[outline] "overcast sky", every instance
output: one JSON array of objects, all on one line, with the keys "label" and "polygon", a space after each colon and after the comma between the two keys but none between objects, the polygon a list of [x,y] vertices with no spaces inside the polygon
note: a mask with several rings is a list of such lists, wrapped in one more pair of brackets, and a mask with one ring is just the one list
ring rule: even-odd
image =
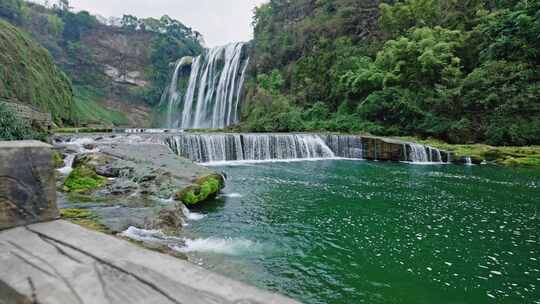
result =
[{"label": "overcast sky", "polygon": [[207,46],[216,46],[238,41],[249,41],[252,37],[251,22],[254,8],[268,0],[70,0],[70,5],[77,10],[84,10],[107,17],[120,17],[124,14],[130,14],[139,17],[159,17],[166,14],[182,22],[203,34]]}]

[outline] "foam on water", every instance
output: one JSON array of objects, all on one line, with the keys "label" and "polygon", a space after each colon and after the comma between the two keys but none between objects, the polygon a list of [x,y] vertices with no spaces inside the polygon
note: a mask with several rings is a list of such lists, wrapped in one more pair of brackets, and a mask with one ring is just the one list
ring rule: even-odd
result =
[{"label": "foam on water", "polygon": [[118,235],[134,240],[143,242],[147,241],[154,242],[160,242],[165,241],[176,240],[174,239],[181,240],[174,237],[166,236],[162,231],[158,230],[150,230],[140,229],[132,226],[128,228],[128,229]]},{"label": "foam on water", "polygon": [[182,205],[182,210],[187,219],[193,221],[197,221],[202,219],[206,217],[206,215],[199,213],[191,212],[186,206]]},{"label": "foam on water", "polygon": [[226,193],[228,194],[224,194],[220,195],[221,197],[234,198],[239,198],[243,197],[243,195],[239,193]]},{"label": "foam on water", "polygon": [[64,166],[61,168],[57,169],[58,172],[63,175],[69,175],[73,170],[72,166],[76,155],[74,154],[70,154],[72,155],[67,155],[64,160]]},{"label": "foam on water", "polygon": [[185,239],[185,247],[175,247],[174,249],[184,253],[193,252],[207,252],[233,256],[260,251],[262,247],[259,243],[244,239],[238,238],[203,238],[199,239]]}]

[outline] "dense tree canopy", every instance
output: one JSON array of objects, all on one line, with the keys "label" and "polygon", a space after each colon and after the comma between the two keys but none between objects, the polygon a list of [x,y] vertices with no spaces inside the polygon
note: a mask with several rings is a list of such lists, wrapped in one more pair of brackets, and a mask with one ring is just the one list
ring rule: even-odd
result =
[{"label": "dense tree canopy", "polygon": [[[249,81],[246,107],[244,111],[245,128],[264,131],[277,130],[283,131],[324,130],[352,132],[363,131],[388,135],[414,135],[439,138],[452,142],[485,142],[499,145],[516,144],[520,145],[539,144],[540,98],[540,5],[538,1],[514,0],[474,0],[470,1],[426,0],[389,1],[379,5],[374,1],[287,1],[273,0],[255,10],[254,64],[251,71],[258,76]],[[279,78],[283,80],[273,86],[268,86],[270,80]]]}]

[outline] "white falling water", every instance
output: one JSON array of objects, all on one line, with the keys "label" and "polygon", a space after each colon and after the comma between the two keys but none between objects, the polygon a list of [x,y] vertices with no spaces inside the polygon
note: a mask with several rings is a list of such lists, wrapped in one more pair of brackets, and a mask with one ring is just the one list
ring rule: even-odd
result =
[{"label": "white falling water", "polygon": [[336,135],[294,134],[184,134],[169,137],[166,143],[179,155],[200,163],[211,163],[229,161],[263,161],[286,160],[319,159],[346,158],[362,159],[362,142],[360,137]]},{"label": "white falling water", "polygon": [[181,62],[178,63],[173,76],[167,93],[168,105],[168,118],[166,123],[168,128],[194,129],[203,128],[223,128],[237,123],[239,119],[239,106],[242,95],[242,91],[249,60],[243,55],[244,43],[233,43],[227,45],[206,50],[205,53],[193,59],[189,81],[185,92],[179,92],[177,86]]},{"label": "white falling water", "polygon": [[167,116],[167,120],[166,124],[169,126],[177,125],[178,123],[174,116],[175,110],[179,105],[182,98],[182,96],[178,90],[178,82],[179,72],[181,68],[190,63],[193,57],[184,57],[176,62],[175,70],[172,77],[171,82],[167,90],[168,101]]},{"label": "white falling water", "polygon": [[410,143],[409,146],[410,149],[409,154],[409,159],[411,162],[418,163],[428,163],[430,162],[430,158],[426,150],[426,147],[420,144],[412,143]]},{"label": "white falling water", "polygon": [[403,159],[410,162],[414,163],[427,164],[436,164],[451,163],[451,153],[445,152],[446,161],[444,160],[442,151],[438,149],[432,147],[414,143],[407,143],[403,145]]}]

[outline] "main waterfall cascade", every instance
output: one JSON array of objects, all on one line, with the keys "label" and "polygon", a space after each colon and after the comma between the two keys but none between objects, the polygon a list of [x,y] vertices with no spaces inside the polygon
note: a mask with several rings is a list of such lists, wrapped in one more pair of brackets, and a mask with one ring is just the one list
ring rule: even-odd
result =
[{"label": "main waterfall cascade", "polygon": [[[326,135],[312,134],[181,134],[169,137],[165,140],[169,146],[176,154],[199,163],[206,163],[236,161],[259,161],[317,159],[334,159],[338,158],[363,159],[363,145],[362,138],[358,136],[330,134]],[[419,163],[445,163],[450,161],[448,154],[443,157],[441,151],[430,147],[405,142],[403,149],[405,155],[402,160]]]},{"label": "main waterfall cascade", "polygon": [[[245,76],[250,59],[245,54],[244,43],[233,43],[227,45],[206,50],[203,54],[195,58],[187,57],[183,58],[177,62],[174,73],[171,79],[171,83],[166,91],[162,100],[167,102],[167,115],[166,128],[190,129],[211,128],[215,129],[222,128],[235,124],[239,121],[239,110]],[[183,92],[178,88],[179,74],[191,62],[189,81]]]}]

